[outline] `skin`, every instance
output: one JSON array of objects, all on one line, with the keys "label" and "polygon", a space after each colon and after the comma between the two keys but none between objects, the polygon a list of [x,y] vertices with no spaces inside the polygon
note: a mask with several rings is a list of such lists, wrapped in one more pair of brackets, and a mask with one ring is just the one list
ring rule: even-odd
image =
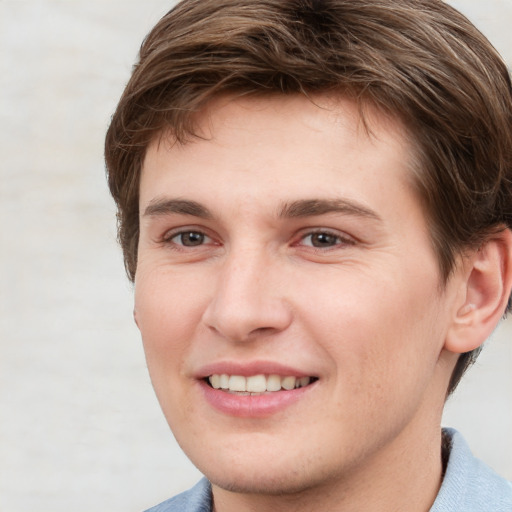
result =
[{"label": "skin", "polygon": [[[172,143],[170,137],[161,137],[149,147],[143,168],[140,189],[141,227],[135,288],[135,316],[142,335],[150,376],[165,416],[182,449],[212,483],[216,512],[264,510],[428,511],[441,482],[440,421],[448,381],[458,354],[445,348],[455,318],[467,300],[468,266],[458,265],[447,284],[441,286],[437,261],[428,233],[426,217],[409,181],[413,153],[399,122],[367,110],[371,134],[363,128],[356,106],[347,100],[320,96],[313,102],[301,96],[217,100],[197,119],[201,137],[182,145]],[[219,411],[205,399],[198,373],[208,364],[220,362],[249,364],[255,361],[283,363],[319,379],[294,403],[263,417],[238,417]],[[299,204],[300,215],[291,215],[287,204],[312,199],[336,203],[336,211],[316,212]],[[176,199],[200,204],[203,210],[176,208]],[[194,246],[183,233],[194,232]]]}]

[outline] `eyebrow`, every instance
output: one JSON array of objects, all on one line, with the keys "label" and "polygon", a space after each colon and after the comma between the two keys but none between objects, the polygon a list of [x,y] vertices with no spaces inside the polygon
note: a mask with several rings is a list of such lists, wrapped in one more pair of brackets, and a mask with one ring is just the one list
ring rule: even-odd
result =
[{"label": "eyebrow", "polygon": [[335,199],[315,199],[299,200],[286,203],[279,211],[279,217],[286,218],[299,218],[313,216],[317,216],[332,213],[336,213],[378,220],[382,220],[380,216],[374,211],[366,207],[348,199],[337,198]]},{"label": "eyebrow", "polygon": [[[380,216],[372,210],[351,200],[345,199],[337,198],[335,199],[313,199],[297,200],[285,203],[280,209],[278,215],[281,218],[301,218],[314,216],[318,216],[331,213],[335,213],[373,219],[377,220],[381,220]],[[152,199],[144,211],[143,216],[162,216],[172,214],[176,214],[187,215],[205,219],[212,219],[213,215],[206,207],[197,202],[183,199],[174,199],[157,198]]]},{"label": "eyebrow", "polygon": [[201,204],[191,200],[175,199],[156,198],[152,199],[144,211],[143,216],[160,216],[172,214],[176,214],[187,215],[206,219],[210,219],[213,217],[209,210]]}]

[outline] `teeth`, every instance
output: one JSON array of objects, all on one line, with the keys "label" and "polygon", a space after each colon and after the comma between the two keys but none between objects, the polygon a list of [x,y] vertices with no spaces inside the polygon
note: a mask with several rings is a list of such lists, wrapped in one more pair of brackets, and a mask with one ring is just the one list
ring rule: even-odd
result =
[{"label": "teeth", "polygon": [[310,377],[304,377],[300,378],[300,386],[298,387],[303,387],[309,385],[311,380]]},{"label": "teeth", "polygon": [[229,387],[229,376],[226,374],[222,374],[221,376],[220,374],[219,384],[219,388],[224,389],[228,389]]},{"label": "teeth", "polygon": [[297,379],[294,377],[287,377],[283,378],[281,383],[282,387],[286,390],[291,390],[295,388],[295,384]]},{"label": "teeth", "polygon": [[237,375],[217,374],[213,374],[208,379],[212,387],[216,389],[221,389],[233,392],[244,393],[253,393],[274,392],[282,390],[291,390],[309,385],[311,381],[311,377],[300,377],[288,376],[282,377],[278,375],[270,375],[266,376],[262,374],[246,377]]},{"label": "teeth", "polygon": [[228,387],[230,391],[236,391],[240,392],[247,391],[247,380],[246,378],[242,376],[233,375],[229,377],[229,382]]},{"label": "teeth", "polygon": [[256,375],[254,376],[247,377],[246,382],[246,391],[251,392],[266,392],[266,379],[264,375]]},{"label": "teeth", "polygon": [[281,387],[281,377],[277,375],[271,375],[267,377],[266,390],[270,392],[280,391]]},{"label": "teeth", "polygon": [[210,376],[210,382],[213,388],[218,389],[222,386],[220,384],[221,378],[221,376],[217,374]]}]

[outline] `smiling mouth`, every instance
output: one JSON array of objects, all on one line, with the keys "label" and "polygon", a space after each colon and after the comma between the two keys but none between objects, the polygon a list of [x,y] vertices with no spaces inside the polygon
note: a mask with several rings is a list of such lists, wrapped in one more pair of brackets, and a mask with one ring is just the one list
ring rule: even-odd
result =
[{"label": "smiling mouth", "polygon": [[247,377],[238,375],[218,374],[213,374],[205,379],[206,383],[212,388],[229,393],[240,395],[249,395],[251,396],[284,391],[289,391],[307,386],[318,380],[316,377],[302,377],[259,374]]}]

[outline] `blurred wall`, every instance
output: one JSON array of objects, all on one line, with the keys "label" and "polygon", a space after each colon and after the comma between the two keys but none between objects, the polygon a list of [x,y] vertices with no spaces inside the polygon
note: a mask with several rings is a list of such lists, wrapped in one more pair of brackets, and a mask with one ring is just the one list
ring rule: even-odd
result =
[{"label": "blurred wall", "polygon": [[[139,511],[192,485],[199,476],[174,442],[151,390],[139,337],[132,321],[132,290],[124,275],[121,255],[115,241],[115,212],[105,184],[102,148],[105,129],[128,77],[142,38],[174,2],[159,0],[0,0],[0,220],[0,492],[0,512],[42,512]],[[509,322],[500,328],[448,406],[444,422],[462,430],[478,455],[512,480],[512,327]],[[508,60],[512,63],[512,0],[460,0],[453,2],[481,27]]]}]

